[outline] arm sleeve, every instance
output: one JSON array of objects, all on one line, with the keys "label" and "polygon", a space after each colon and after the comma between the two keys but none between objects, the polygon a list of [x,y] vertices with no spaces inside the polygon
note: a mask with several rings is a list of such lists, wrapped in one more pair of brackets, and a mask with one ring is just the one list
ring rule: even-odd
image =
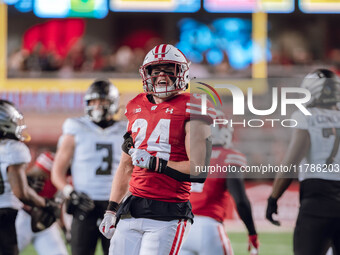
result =
[{"label": "arm sleeve", "polygon": [[251,206],[245,191],[244,183],[242,178],[227,178],[226,180],[229,193],[230,193],[234,200],[236,205],[239,216],[246,226],[250,235],[252,235],[256,234],[255,226],[254,223],[252,215]]},{"label": "arm sleeve", "polygon": [[162,173],[178,181],[183,182],[188,182],[203,183],[205,182],[207,175],[207,173],[202,173],[197,176],[193,177],[189,174],[185,174],[178,171],[172,168],[168,167],[166,167],[166,168]]},{"label": "arm sleeve", "polygon": [[[197,176],[193,176],[189,174],[185,174],[180,172],[175,169],[169,167],[165,167],[167,168],[162,172],[175,180],[179,181],[183,182],[183,181],[187,182],[198,183],[204,183],[208,175],[208,172],[202,172],[198,175]],[[205,165],[209,167],[212,150],[212,143],[210,137],[206,139],[206,152]]]}]

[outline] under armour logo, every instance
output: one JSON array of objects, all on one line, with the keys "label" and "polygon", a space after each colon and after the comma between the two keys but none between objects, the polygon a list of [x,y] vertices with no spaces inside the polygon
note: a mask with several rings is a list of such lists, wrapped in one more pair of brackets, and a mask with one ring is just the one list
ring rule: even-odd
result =
[{"label": "under armour logo", "polygon": [[173,109],[167,108],[165,112],[168,113],[172,114],[173,113]]},{"label": "under armour logo", "polygon": [[144,162],[144,159],[142,157],[140,160],[136,160],[138,165],[140,163],[141,162],[139,161]]},{"label": "under armour logo", "polygon": [[158,106],[153,106],[152,105],[151,110],[155,110],[157,107]]},{"label": "under armour logo", "polygon": [[136,110],[135,108],[135,113],[141,112],[141,108],[137,108]]}]

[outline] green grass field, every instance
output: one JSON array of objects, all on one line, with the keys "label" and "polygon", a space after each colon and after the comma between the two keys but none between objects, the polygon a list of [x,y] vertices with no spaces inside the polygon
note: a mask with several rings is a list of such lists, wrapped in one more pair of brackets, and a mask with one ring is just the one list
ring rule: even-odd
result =
[{"label": "green grass field", "polygon": [[[266,232],[259,234],[259,238],[261,246],[260,249],[260,255],[293,255],[292,250],[292,233],[272,233]],[[244,233],[228,233],[229,237],[231,241],[235,255],[250,255],[247,251],[247,235]],[[37,254],[34,249],[32,245],[30,245],[20,254],[25,255],[35,255]],[[102,255],[102,253],[98,248],[96,254],[97,255]],[[99,248],[99,245],[96,247]]]},{"label": "green grass field", "polygon": [[[259,234],[260,246],[260,255],[293,255],[293,238],[292,233],[274,233],[266,232]],[[248,236],[244,233],[230,233],[229,236],[235,255],[250,255],[247,251],[247,242]]]}]

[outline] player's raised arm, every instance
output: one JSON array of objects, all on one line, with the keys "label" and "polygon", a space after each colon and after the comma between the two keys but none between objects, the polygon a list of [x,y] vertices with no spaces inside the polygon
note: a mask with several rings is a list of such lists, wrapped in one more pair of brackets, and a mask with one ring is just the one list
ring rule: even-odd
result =
[{"label": "player's raised arm", "polygon": [[182,161],[165,160],[151,155],[147,151],[136,149],[130,149],[129,153],[131,156],[133,164],[145,168],[164,174],[179,181],[190,182],[204,182],[207,172],[203,172],[197,171],[199,165],[199,169],[203,169],[200,167],[209,165],[212,144],[211,146],[210,136],[211,132],[210,127],[204,120],[192,120],[185,123],[185,147],[188,160]]},{"label": "player's raised arm", "polygon": [[197,172],[195,166],[205,166],[209,164],[209,162],[211,151],[211,143],[210,139],[211,131],[209,124],[201,120],[191,120],[186,123],[185,128],[186,133],[185,140],[186,151],[189,159],[188,161],[182,162],[169,161],[168,166],[182,173],[186,174],[199,175],[201,172]]}]

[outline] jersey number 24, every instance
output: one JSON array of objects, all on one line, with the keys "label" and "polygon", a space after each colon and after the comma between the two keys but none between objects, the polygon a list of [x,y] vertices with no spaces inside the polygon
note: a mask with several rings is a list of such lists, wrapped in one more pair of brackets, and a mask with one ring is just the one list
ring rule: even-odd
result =
[{"label": "jersey number 24", "polygon": [[[169,144],[170,126],[170,119],[160,119],[156,126],[153,130],[147,141],[147,151],[157,151],[156,156],[167,160],[169,159],[171,150],[171,145]],[[148,124],[147,120],[143,119],[136,119],[131,128],[133,133],[138,132],[138,133],[135,139],[135,148],[138,148],[146,138],[147,128],[148,128]]]}]

